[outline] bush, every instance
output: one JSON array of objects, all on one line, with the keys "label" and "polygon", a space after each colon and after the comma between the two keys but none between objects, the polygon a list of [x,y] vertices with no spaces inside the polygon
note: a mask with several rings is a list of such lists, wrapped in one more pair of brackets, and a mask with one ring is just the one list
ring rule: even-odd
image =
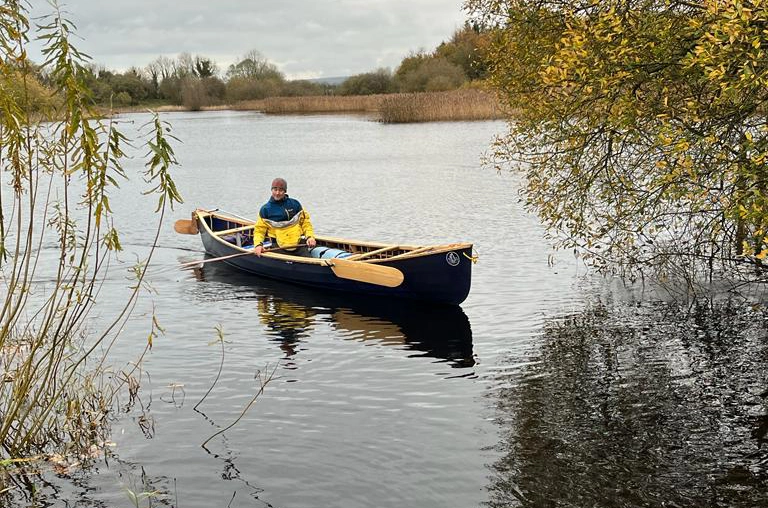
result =
[{"label": "bush", "polygon": [[230,79],[226,86],[226,97],[229,102],[234,102],[246,100],[251,100],[262,99],[279,95],[283,85],[282,81],[275,79],[262,79],[258,80],[254,79],[240,77],[236,77]]},{"label": "bush", "polygon": [[207,105],[217,104],[222,102],[226,95],[226,85],[222,80],[214,76],[202,78],[202,84],[204,88],[205,95],[207,96]]},{"label": "bush", "polygon": [[29,102],[32,106],[32,111],[40,111],[45,109],[52,105],[54,101],[54,93],[41,84],[35,77],[29,75],[25,76],[20,72],[16,72],[11,70],[4,75],[0,75],[0,90],[11,99],[14,101],[21,101],[25,96],[29,97]]},{"label": "bush", "polygon": [[310,96],[325,95],[331,93],[334,87],[331,85],[317,83],[305,80],[296,80],[283,83],[280,95],[282,96],[293,97]]},{"label": "bush", "polygon": [[395,76],[395,83],[400,92],[445,91],[459,88],[468,79],[460,66],[450,63],[445,57],[426,57],[415,60],[403,61]]},{"label": "bush", "polygon": [[106,82],[111,85],[112,91],[117,94],[124,92],[128,94],[132,99],[131,104],[135,104],[148,98],[152,95],[153,88],[151,82],[132,72],[128,72],[124,74],[114,74],[110,80]]},{"label": "bush", "polygon": [[132,97],[127,92],[123,91],[114,96],[113,104],[117,106],[127,106],[133,103]]},{"label": "bush", "polygon": [[191,111],[198,111],[208,103],[208,98],[203,80],[193,77],[187,77],[182,80],[181,93],[182,103],[185,108]]},{"label": "bush", "polygon": [[361,74],[350,77],[340,85],[338,93],[341,95],[362,95],[385,94],[393,91],[393,80],[391,72],[387,69],[380,69],[374,72]]},{"label": "bush", "polygon": [[182,104],[182,98],[181,89],[182,83],[182,79],[174,76],[175,77],[168,77],[162,80],[159,87],[159,92],[160,98],[167,100],[174,104]]}]

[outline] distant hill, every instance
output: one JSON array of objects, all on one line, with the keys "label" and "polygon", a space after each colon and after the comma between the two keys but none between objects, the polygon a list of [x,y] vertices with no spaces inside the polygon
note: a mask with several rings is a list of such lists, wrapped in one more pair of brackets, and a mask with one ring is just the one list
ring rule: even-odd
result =
[{"label": "distant hill", "polygon": [[309,79],[305,80],[310,82],[323,84],[334,85],[339,85],[349,78],[349,76],[344,76],[340,77],[325,77]]}]

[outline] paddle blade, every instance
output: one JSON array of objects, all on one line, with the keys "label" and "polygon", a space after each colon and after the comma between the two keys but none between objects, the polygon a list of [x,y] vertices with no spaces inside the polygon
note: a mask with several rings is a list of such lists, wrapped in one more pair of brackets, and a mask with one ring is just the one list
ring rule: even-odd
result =
[{"label": "paddle blade", "polygon": [[336,259],[327,260],[334,274],[338,277],[388,287],[397,287],[403,282],[404,278],[403,273],[399,270],[395,268],[381,265],[352,261],[336,258]]},{"label": "paddle blade", "polygon": [[179,219],[174,224],[174,229],[177,233],[184,234],[189,234],[194,235],[198,233],[197,223],[195,221],[187,219]]}]

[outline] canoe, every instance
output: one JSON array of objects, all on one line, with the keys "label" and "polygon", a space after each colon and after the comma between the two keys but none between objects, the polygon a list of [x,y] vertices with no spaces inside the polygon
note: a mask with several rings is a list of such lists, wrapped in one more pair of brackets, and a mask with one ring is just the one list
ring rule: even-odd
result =
[{"label": "canoe", "polygon": [[470,291],[472,266],[476,260],[471,243],[456,243],[428,246],[388,244],[321,236],[316,237],[317,246],[310,251],[311,257],[294,255],[288,250],[268,247],[261,257],[253,255],[253,221],[225,211],[196,209],[192,214],[194,227],[198,231],[207,254],[216,258],[222,257],[221,262],[245,272],[268,278],[330,291],[338,291],[456,305],[464,301]]}]

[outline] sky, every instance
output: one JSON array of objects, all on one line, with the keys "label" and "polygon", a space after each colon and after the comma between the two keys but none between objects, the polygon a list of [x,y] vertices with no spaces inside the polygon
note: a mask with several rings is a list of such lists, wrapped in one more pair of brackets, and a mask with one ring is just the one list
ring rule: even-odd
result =
[{"label": "sky", "polygon": [[[144,67],[161,55],[171,58],[185,52],[213,59],[222,73],[251,50],[257,50],[290,79],[303,79],[346,76],[372,71],[382,67],[395,69],[407,54],[421,49],[431,51],[441,42],[448,40],[467,18],[460,0],[102,0],[60,0],[58,4],[77,28],[74,46],[91,56],[93,62],[110,70],[123,71],[131,67]],[[30,17],[51,13],[52,9],[46,0],[31,0]],[[33,45],[29,55],[37,62],[41,60]]]}]

